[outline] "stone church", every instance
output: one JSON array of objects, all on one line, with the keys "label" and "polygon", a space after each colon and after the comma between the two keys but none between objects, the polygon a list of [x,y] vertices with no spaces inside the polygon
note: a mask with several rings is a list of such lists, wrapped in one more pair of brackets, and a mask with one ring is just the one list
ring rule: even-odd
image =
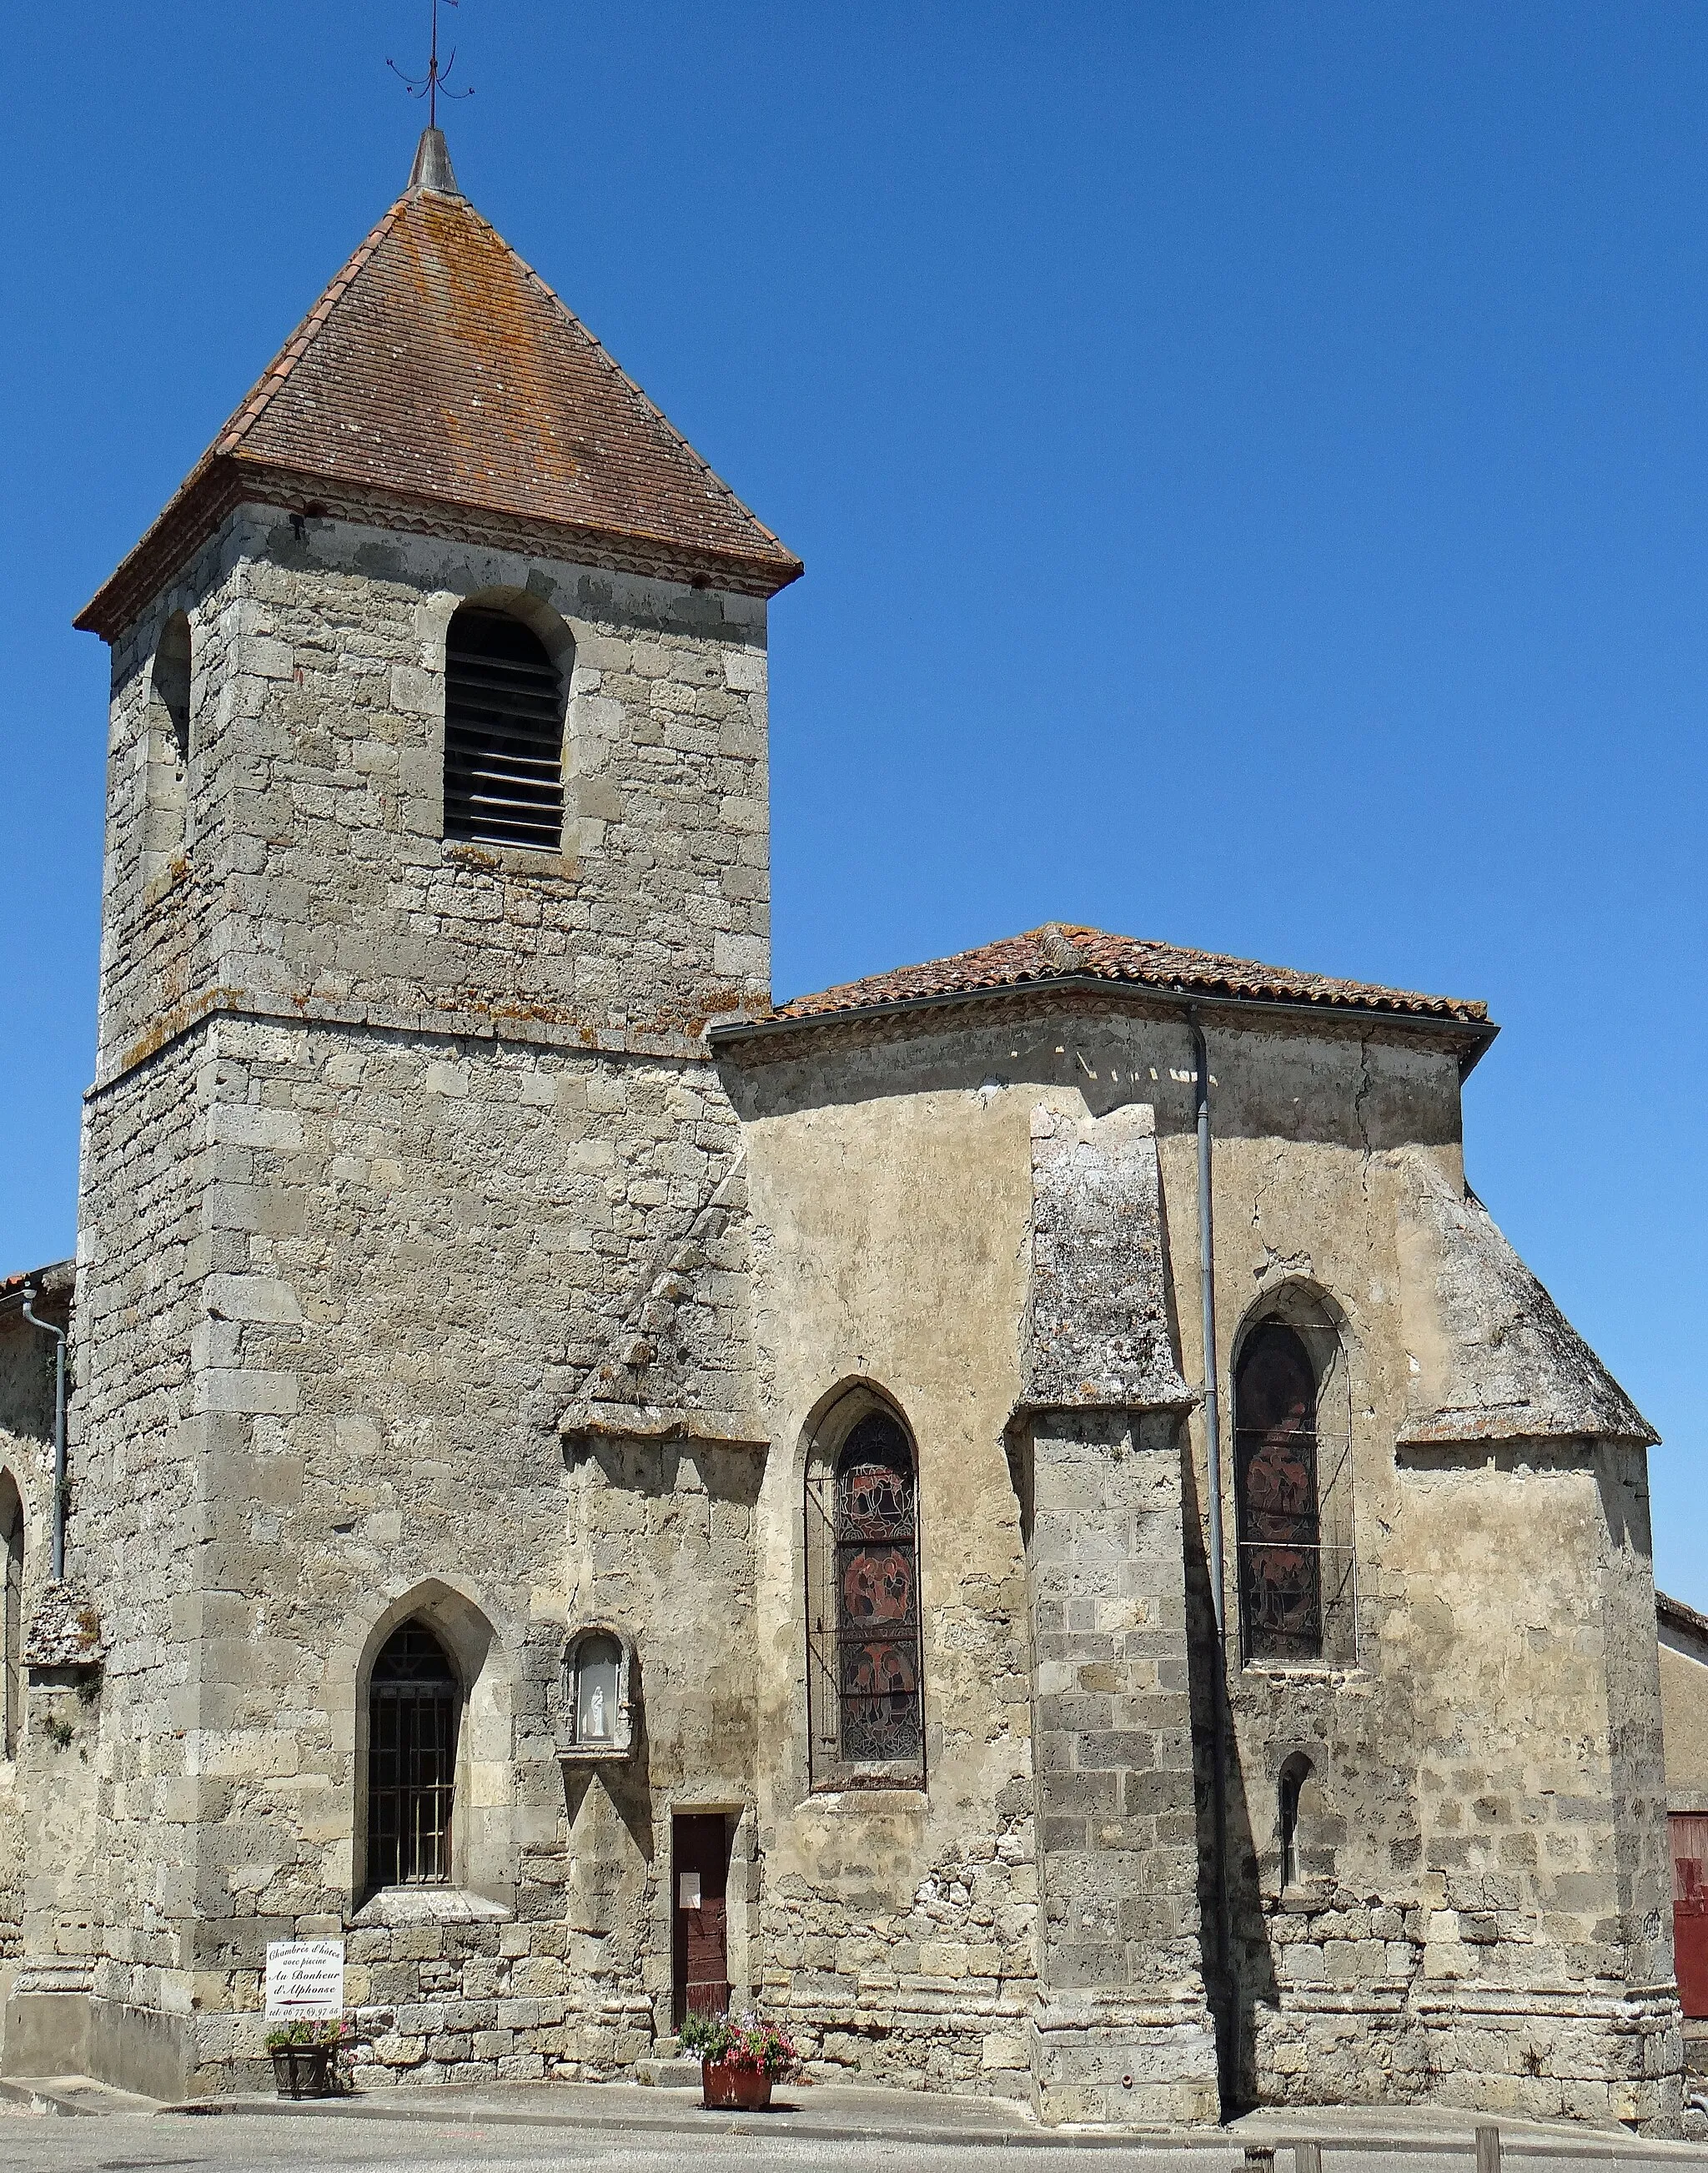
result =
[{"label": "stone church", "polygon": [[419,2081],[624,2077],[668,2052],[688,2009],[757,2006],[785,2021],[816,2072],[1029,2099],[1046,2122],[1196,2122],[1253,2104],[1426,2101],[1673,2127],[1681,2111],[1644,1421],[1510,1248],[1463,1176],[1460,1085],[1495,1038],[1484,1007],[1059,925],[773,1007],[768,925],[767,607],[803,569],[462,195],[434,131],[409,181],[81,619],[113,661],[97,1068],[86,1097],[76,1269],[0,1287],[0,1405],[39,1391],[70,1323],[65,1430],[0,1434],[6,1646],[0,1876],[9,2071],[85,2071],[166,2098],[254,2083],[270,1942],[342,1939],[359,2076]]}]

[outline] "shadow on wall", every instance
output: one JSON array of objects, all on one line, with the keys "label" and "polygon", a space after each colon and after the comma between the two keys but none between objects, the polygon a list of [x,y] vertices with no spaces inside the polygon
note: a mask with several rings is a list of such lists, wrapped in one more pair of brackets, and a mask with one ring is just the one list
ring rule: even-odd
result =
[{"label": "shadow on wall", "polygon": [[698,1438],[687,1442],[578,1434],[565,1443],[565,1461],[571,1464],[590,1459],[610,1487],[651,1499],[669,1501],[682,1492],[681,1475],[684,1461],[691,1464],[706,1495],[752,1509],[757,1504],[766,1463],[749,1448],[729,1448]]},{"label": "shadow on wall", "polygon": [[1214,1764],[1217,1652],[1210,1570],[1204,1538],[1203,1505],[1188,1429],[1181,1427],[1188,1666],[1199,1852],[1199,1919],[1206,1988],[1215,2021],[1225,2116],[1244,2111],[1258,2103],[1254,2052],[1256,2009],[1279,2000],[1279,1987],[1261,1888],[1261,1870],[1245,1776],[1230,1727],[1226,1776],[1227,1874],[1231,1944],[1231,1968],[1220,1960],[1216,1877],[1218,1852]]}]

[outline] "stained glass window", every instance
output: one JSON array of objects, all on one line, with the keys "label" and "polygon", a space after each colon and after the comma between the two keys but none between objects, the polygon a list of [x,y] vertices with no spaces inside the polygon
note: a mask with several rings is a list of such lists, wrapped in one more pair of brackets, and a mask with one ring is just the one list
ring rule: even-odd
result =
[{"label": "stained glass window", "polygon": [[840,1688],[842,1755],[853,1761],[914,1760],[919,1752],[921,1726],[915,1477],[911,1448],[901,1427],[886,1414],[875,1413],[859,1422],[835,1462],[834,1509],[838,1658]]},{"label": "stained glass window", "polygon": [[1318,1490],[1316,1374],[1304,1342],[1293,1328],[1274,1319],[1261,1324],[1246,1341],[1236,1375],[1236,1482],[1241,1604],[1247,1657],[1311,1660],[1320,1655],[1323,1642],[1322,1539]]}]

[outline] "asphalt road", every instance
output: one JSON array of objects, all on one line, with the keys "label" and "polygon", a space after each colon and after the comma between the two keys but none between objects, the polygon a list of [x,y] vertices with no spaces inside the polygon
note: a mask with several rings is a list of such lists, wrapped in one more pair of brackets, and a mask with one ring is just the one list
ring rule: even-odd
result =
[{"label": "asphalt road", "polygon": [[690,2164],[705,2173],[795,2173],[795,2169],[851,2173],[878,2166],[905,2167],[913,2173],[1088,2173],[1092,2167],[1130,2173],[1226,2173],[1244,2164],[1241,2151],[1154,2154],[966,2145],[931,2146],[898,2139],[833,2142],[779,2135],[694,2137],[669,2131],[628,2139],[610,2133],[547,2127],[222,2116],[198,2118],[123,2115],[95,2118],[19,2116],[0,2120],[0,2168],[42,2173],[280,2173],[350,2167],[370,2173],[509,2173],[509,2169],[598,2169],[603,2173],[672,2173]]},{"label": "asphalt road", "polygon": [[[690,2164],[707,2173],[863,2173],[863,2168],[906,2167],[908,2173],[1229,2173],[1245,2165],[1241,2146],[1201,2145],[1182,2150],[1032,2147],[1027,2142],[925,2143],[902,2139],[820,2140],[786,2134],[637,2133],[632,2138],[607,2131],[415,2121],[229,2115],[196,2116],[126,2114],[78,2118],[16,2113],[0,2118],[0,2170],[34,2173],[304,2173],[348,2167],[370,2173],[521,2173],[544,2167],[617,2173],[674,2173]],[[1627,2143],[1614,2160],[1586,2136],[1557,2154],[1543,2149],[1508,2149],[1506,2173],[1593,2173],[1598,2163],[1628,2173],[1645,2164],[1676,2170],[1690,2159],[1677,2149],[1636,2160]],[[1336,2147],[1324,2154],[1329,2173],[1472,2173],[1472,2154],[1424,2149],[1400,2154]],[[1276,2152],[1278,2173],[1293,2173],[1285,2145]],[[1708,2148],[1696,2160],[1708,2167]]]}]

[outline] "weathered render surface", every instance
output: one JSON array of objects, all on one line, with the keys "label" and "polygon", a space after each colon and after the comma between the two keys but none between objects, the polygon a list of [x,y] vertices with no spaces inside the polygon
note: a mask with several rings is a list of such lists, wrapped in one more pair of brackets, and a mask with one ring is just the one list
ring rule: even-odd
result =
[{"label": "weathered render surface", "polygon": [[[38,1317],[67,1326],[73,1296],[72,1264],[63,1261],[33,1275],[16,1275],[0,1286],[0,1523],[4,1524],[3,1568],[0,1704],[4,1731],[0,1739],[0,1997],[9,1992],[23,1949],[25,1872],[24,1825],[33,1809],[40,1816],[41,1788],[49,1774],[62,1766],[62,1746],[47,1730],[55,1713],[48,1697],[38,1696],[31,1712],[26,1702],[23,1641],[33,1612],[56,1596],[51,1583],[51,1513],[55,1391],[53,1340],[23,1316],[26,1292]],[[25,1732],[30,1723],[44,1741],[32,1744]]]},{"label": "weathered render surface", "polygon": [[[730,1993],[783,2014],[816,2070],[1030,2096],[1045,2119],[1203,2119],[1231,2103],[1438,2099],[1668,2127],[1680,2108],[1642,1424],[1464,1189],[1458,1088],[1490,1034],[1479,1009],[1060,928],[770,1011],[765,598],[799,571],[480,221],[445,200],[390,213],[94,607],[114,653],[98,1070],[86,1104],[75,1318],[69,1583],[47,1589],[40,1363],[0,1310],[0,1457],[23,1498],[30,1720],[0,1785],[0,1939],[11,2072],[79,2066],[165,2097],[254,2079],[269,1940],[342,1933],[361,2071],[424,2081],[610,2075],[672,2038],[677,1816],[724,1819]],[[1213,1635],[1193,1026],[1210,1045],[1220,1378],[1260,1322],[1298,1322],[1314,1340],[1336,1638],[1309,1663],[1258,1659],[1243,1635],[1231,1455],[1223,1464],[1229,1643]],[[806,1487],[859,1415],[885,1411],[916,1453],[924,1766],[901,1787],[812,1763]],[[563,849],[482,847],[445,838],[446,629],[470,601],[529,627],[563,679]],[[450,1877],[389,1887],[366,1859],[370,1670],[394,1629],[434,1632],[461,1697]],[[411,250],[437,315],[399,340],[503,472],[503,504],[405,442],[375,330],[412,307]],[[445,271],[466,246],[545,345],[520,441],[558,465],[534,501],[485,402],[491,326]],[[564,1656],[580,1631],[617,1637],[629,1667],[625,1754],[588,1758],[568,1727]],[[315,443],[346,352],[363,444]],[[595,473],[616,441],[662,449],[673,481],[649,504],[644,465]],[[1226,1847],[1211,1782],[1218,1701],[1230,1745]],[[1297,1782],[1298,1827],[1282,1852],[1282,1776]],[[589,383],[612,431],[571,411]]]},{"label": "weathered render surface", "polygon": [[[1230,1569],[1233,1984],[1172,1977],[1182,1998],[1219,2003],[1238,2097],[1298,2102],[1447,2097],[1497,2108],[1667,2123],[1678,2113],[1677,2009],[1668,1988],[1658,1736],[1641,1443],[1578,1437],[1521,1445],[1503,1404],[1489,1443],[1407,1446],[1425,1365],[1474,1378],[1479,1348],[1440,1323],[1440,1288],[1483,1271],[1491,1245],[1485,1216],[1445,1216],[1431,1203],[1460,1187],[1457,1056],[1414,1029],[1206,1014],[1212,1061],[1222,1379],[1249,1324],[1300,1297],[1334,1321],[1341,1355],[1323,1427],[1346,1441],[1356,1563],[1355,1643],[1339,1664],[1241,1663]],[[1040,1453],[1070,1491],[1086,1444],[1032,1405],[1128,1405],[1140,1433],[1102,1421],[1107,1447],[1149,1440],[1200,1378],[1192,1041],[1177,1007],[1026,991],[990,1003],[719,1042],[748,1140],[771,1308],[833,1372],[878,1381],[928,1442],[937,1422],[917,1383],[945,1358],[1005,1413],[1011,1498],[992,1494],[1005,1470],[951,1453],[1024,1562]],[[1193,1802],[1163,1788],[1167,1740],[1096,1739],[1096,1723],[1148,1695],[1101,1650],[1044,1662],[1036,1566],[1031,1607],[1034,1750],[1067,1674],[1083,1676],[1053,1754],[1084,1806]],[[1184,1610],[1169,1690],[1194,1690],[1201,1869],[1193,1942],[1211,1955],[1206,1474],[1200,1410],[1181,1468],[1184,1593],[1156,1607]],[[1580,1410],[1581,1361],[1550,1367],[1558,1318],[1539,1291],[1508,1333],[1533,1338],[1526,1394],[1548,1411]],[[1170,1874],[1123,1818],[1104,1817],[1102,1866],[1130,1896],[1167,1892]],[[1281,1890],[1277,1793],[1282,1766],[1302,1755],[1313,1769],[1296,1884]],[[985,1309],[970,1259],[1010,1263],[1007,1351],[966,1351],[961,1339]],[[1094,1536],[1109,1508],[1093,1486],[1078,1507],[1088,1634],[1110,1557]],[[826,1336],[817,1309],[830,1291],[890,1314],[886,1329]],[[1112,1205],[1143,1200],[1153,1123],[1156,1205],[1112,1252]],[[1032,2064],[1045,2112],[1086,2110],[1042,2053]],[[1047,1916],[1039,1921],[1035,2015],[1048,2019],[1056,1971]],[[1086,1302],[1068,1330],[1057,1330],[1062,1259],[1072,1257]],[[1035,1818],[1064,1783],[1041,1765],[1032,1776]],[[1129,2103],[1145,2072],[1135,2055],[1113,2074]],[[1048,1895],[1051,1840],[1034,1824],[1032,1847]],[[940,1302],[951,1270],[965,1293],[953,1315]],[[1629,1410],[1601,1376],[1597,1410]],[[1176,2099],[1215,2070],[1200,2059]],[[1013,1454],[1018,1414],[1030,1461]]]},{"label": "weathered render surface", "polygon": [[1708,1814],[1708,1618],[1662,1593],[1657,1596],[1659,1626],[1659,1664],[1668,1810],[1673,1813]]},{"label": "weathered render surface", "polygon": [[[827,1096],[773,1108],[774,1070],[723,1069],[746,1122],[752,1212],[762,1237],[754,1294],[773,1381],[765,1426],[773,1447],[761,1502],[759,1820],[765,1867],[761,1989],[826,2067],[937,2085],[1025,2091],[1035,1960],[1036,1866],[1025,1568],[1003,1436],[1016,1387],[1016,1328],[1025,1298],[1028,1113],[1010,1097]],[[919,1442],[926,1787],[813,1793],[806,1755],[802,1472],[820,1427],[846,1399],[881,1387]]]}]

